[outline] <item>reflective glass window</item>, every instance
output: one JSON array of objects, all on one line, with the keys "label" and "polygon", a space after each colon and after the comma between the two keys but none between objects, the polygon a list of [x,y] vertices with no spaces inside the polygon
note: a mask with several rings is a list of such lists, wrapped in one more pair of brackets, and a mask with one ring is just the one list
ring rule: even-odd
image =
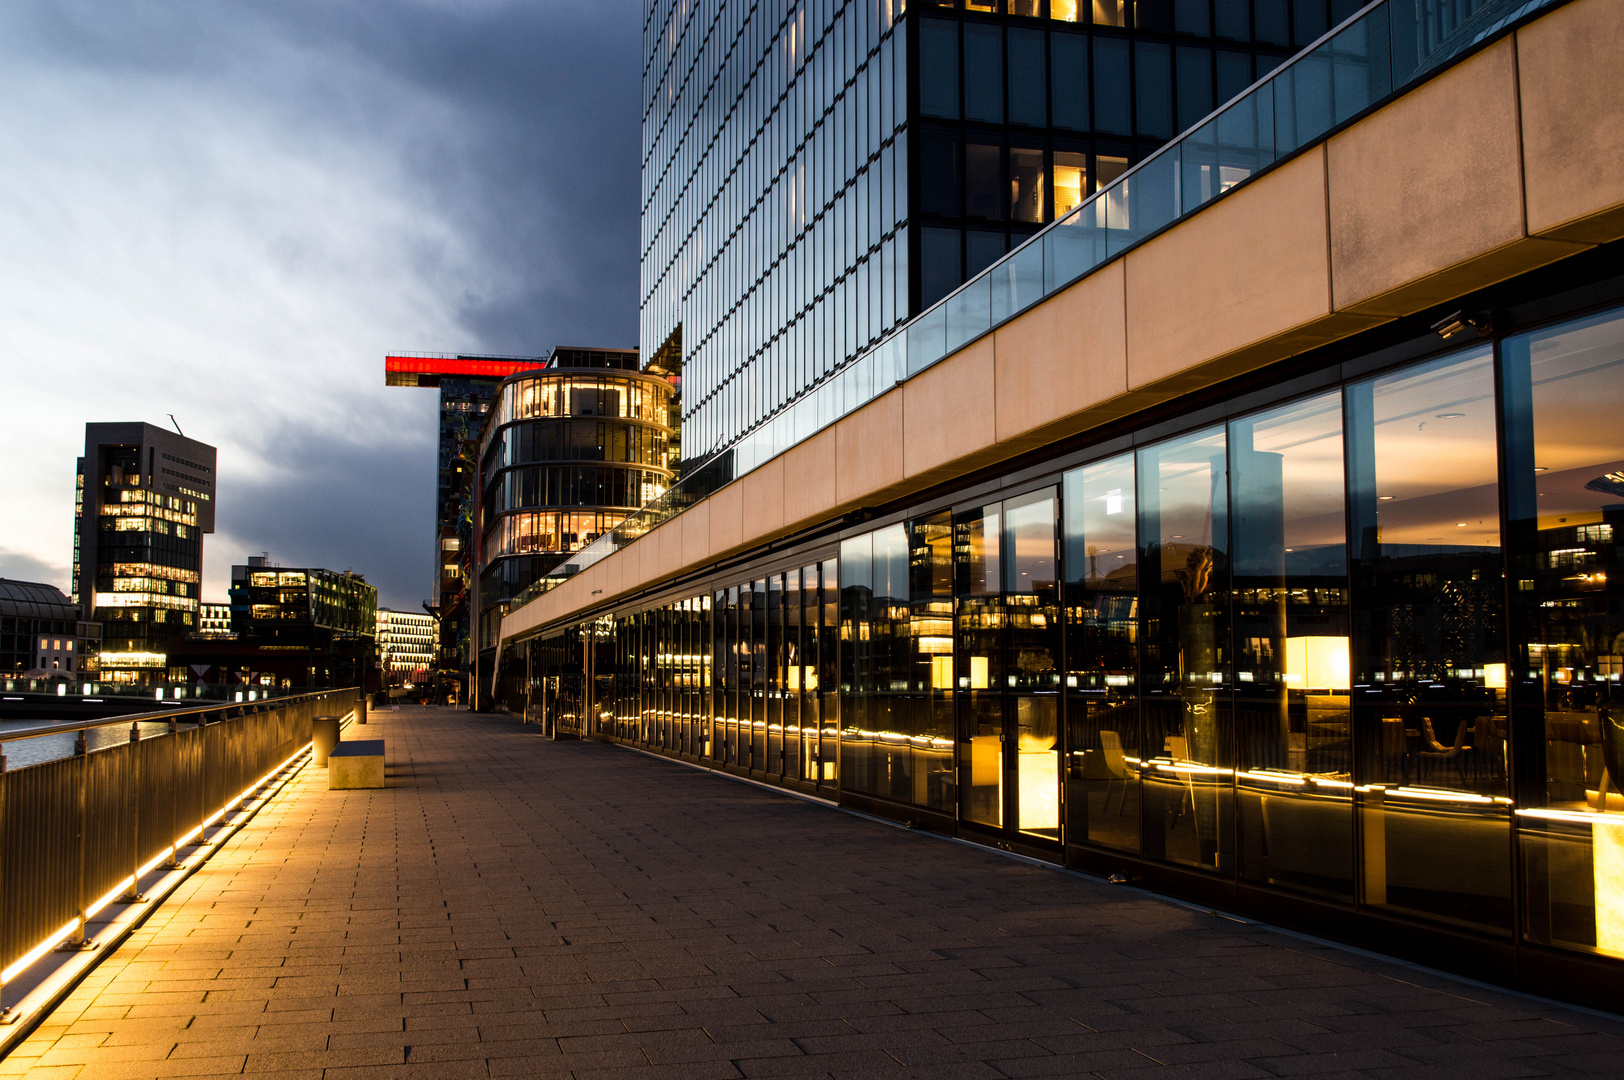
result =
[{"label": "reflective glass window", "polygon": [[964,24],[964,111],[966,119],[1001,124],[1004,120],[1003,27],[995,23],[968,23]]},{"label": "reflective glass window", "polygon": [[1011,123],[1042,127],[1046,121],[1046,76],[1044,52],[1045,34],[1040,30],[1013,27],[1008,32],[1009,119]]},{"label": "reflective glass window", "polygon": [[1174,133],[1174,125],[1171,53],[1168,46],[1154,42],[1138,41],[1134,48],[1136,121],[1138,135],[1161,139],[1171,138]]},{"label": "reflective glass window", "polygon": [[1130,77],[1127,41],[1110,38],[1095,38],[1093,57],[1095,130],[1124,135],[1132,133],[1130,109]]},{"label": "reflective glass window", "polygon": [[927,129],[923,134],[921,144],[921,173],[920,178],[921,208],[924,213],[953,217],[961,215],[961,194],[958,138],[950,133]]},{"label": "reflective glass window", "polygon": [[1507,791],[1504,586],[1500,540],[1498,462],[1492,349],[1485,347],[1349,385],[1346,393],[1349,497],[1354,602],[1352,704],[1361,812],[1364,902],[1485,929],[1509,931],[1511,912]]},{"label": "reflective glass window", "polygon": [[1010,201],[1003,184],[1002,147],[998,143],[970,137],[965,146],[966,212],[969,216],[1000,220],[1006,216],[1006,204]]},{"label": "reflective glass window", "polygon": [[[1179,32],[1205,37],[1210,35],[1210,20],[1209,0],[1174,0],[1175,29]],[[1227,0],[1219,0],[1221,5]]]},{"label": "reflective glass window", "polygon": [[1233,521],[1233,612],[1236,660],[1237,802],[1240,875],[1246,879],[1351,900],[1354,880],[1349,659],[1349,627],[1341,393],[1332,393],[1231,422],[1229,444]]},{"label": "reflective glass window", "polygon": [[959,115],[959,61],[958,25],[952,22],[925,18],[919,26],[920,74],[919,82],[920,108],[922,115],[956,119]]},{"label": "reflective glass window", "polygon": [[1065,591],[1063,598],[1067,648],[1065,672],[1068,759],[1066,796],[1068,839],[1132,851],[1139,849],[1141,748],[1137,693],[1138,663],[1138,560],[1134,458],[1130,452],[1066,473],[1063,490]]},{"label": "reflective glass window", "polygon": [[1141,589],[1141,667],[1143,751],[1148,757],[1144,783],[1143,848],[1145,855],[1202,868],[1230,871],[1232,854],[1232,730],[1230,712],[1228,509],[1225,432],[1217,427],[1140,449],[1137,464]]},{"label": "reflective glass window", "polygon": [[1526,881],[1526,933],[1532,941],[1624,957],[1624,648],[1624,477],[1624,449],[1617,428],[1624,388],[1624,313],[1615,311],[1510,339],[1503,345],[1507,446],[1509,530],[1515,651],[1511,660],[1516,759],[1522,782],[1518,795]]},{"label": "reflective glass window", "polygon": [[1050,34],[1052,59],[1051,68],[1052,114],[1053,126],[1078,131],[1089,131],[1089,39],[1081,34],[1057,33]]}]

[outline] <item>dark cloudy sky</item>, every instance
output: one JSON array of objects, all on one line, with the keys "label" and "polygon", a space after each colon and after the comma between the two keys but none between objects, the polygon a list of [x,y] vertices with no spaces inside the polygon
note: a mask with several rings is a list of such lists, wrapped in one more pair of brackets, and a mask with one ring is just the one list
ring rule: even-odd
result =
[{"label": "dark cloudy sky", "polygon": [[86,421],[177,419],[186,434],[219,447],[218,530],[205,541],[205,599],[224,599],[230,564],[266,549],[278,562],[363,571],[389,606],[415,608],[430,592],[435,391],[383,387],[382,355],[393,349],[538,354],[557,344],[635,345],[641,5],[627,0],[4,0],[0,12],[0,371],[5,407],[0,436],[0,575],[68,584],[74,467]]}]

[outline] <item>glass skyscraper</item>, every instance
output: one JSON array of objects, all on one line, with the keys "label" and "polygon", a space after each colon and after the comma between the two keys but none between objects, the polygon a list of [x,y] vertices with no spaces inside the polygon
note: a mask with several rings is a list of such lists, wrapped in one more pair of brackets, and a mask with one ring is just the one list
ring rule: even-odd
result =
[{"label": "glass skyscraper", "polygon": [[1122,173],[1360,6],[1350,0],[956,0],[812,0],[753,4],[738,0],[659,0],[649,6],[645,30],[640,338],[645,363],[683,372],[683,453],[694,463],[723,448],[838,371],[845,363]]}]

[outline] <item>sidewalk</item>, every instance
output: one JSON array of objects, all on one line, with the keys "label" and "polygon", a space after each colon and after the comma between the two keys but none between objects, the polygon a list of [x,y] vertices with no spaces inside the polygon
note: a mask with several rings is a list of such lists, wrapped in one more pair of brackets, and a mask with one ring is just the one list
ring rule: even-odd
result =
[{"label": "sidewalk", "polygon": [[432,707],[375,713],[365,736],[388,739],[391,779],[386,791],[327,792],[324,769],[305,771],[114,954],[0,1067],[0,1075],[108,1080],[248,1074],[270,1078],[413,1077],[1065,1077],[1236,1078],[1284,1075],[1477,1078],[1624,1074],[1624,1023],[1456,982],[863,819],[604,744],[549,742],[507,720]]}]

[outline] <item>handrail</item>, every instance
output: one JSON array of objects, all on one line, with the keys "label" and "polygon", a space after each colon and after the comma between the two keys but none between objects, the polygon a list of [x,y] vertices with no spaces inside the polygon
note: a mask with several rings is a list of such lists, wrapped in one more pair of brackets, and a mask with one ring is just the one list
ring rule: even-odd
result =
[{"label": "handrail", "polygon": [[[181,870],[181,848],[210,842],[207,831],[310,749],[312,720],[318,712],[356,713],[365,721],[364,691],[350,686],[254,702],[215,703],[182,709],[30,727],[0,734],[0,743],[78,732],[72,754],[8,770],[0,755],[0,993],[54,947],[73,952],[88,949],[87,924],[110,904],[139,904],[146,875]],[[129,740],[92,750],[84,732],[129,724]],[[144,737],[141,723],[163,722],[169,730]]]},{"label": "handrail", "polygon": [[264,711],[267,707],[276,708],[300,703],[308,699],[326,698],[337,690],[322,690],[287,697],[269,698],[251,702],[232,702],[123,715],[94,720],[79,721],[10,730],[0,729],[0,744],[24,739],[77,732],[111,726],[120,726],[135,723],[167,722],[181,717],[208,712],[237,710],[239,716],[245,713]]},{"label": "handrail", "polygon": [[1125,254],[1231,191],[1292,158],[1431,76],[1435,71],[1522,22],[1568,0],[1374,0],[1111,183],[842,367],[770,418],[711,455],[691,473],[513,598],[511,610],[517,609],[729,483],[798,444],[988,332]]}]

